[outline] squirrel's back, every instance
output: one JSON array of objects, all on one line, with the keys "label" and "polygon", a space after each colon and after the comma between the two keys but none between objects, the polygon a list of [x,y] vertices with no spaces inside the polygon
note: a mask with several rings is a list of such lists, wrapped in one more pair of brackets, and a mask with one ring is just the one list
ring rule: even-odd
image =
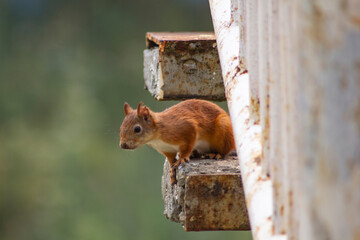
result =
[{"label": "squirrel's back", "polygon": [[[161,120],[158,124],[161,126],[158,130],[165,129],[173,129],[172,137],[180,138],[179,134],[188,134],[184,125],[190,123],[196,126],[197,140],[203,143],[205,142],[209,144],[210,148],[223,155],[227,154],[234,149],[234,143],[231,123],[229,115],[221,108],[217,105],[209,101],[192,99],[190,100],[183,101],[160,113],[158,113]],[[168,136],[168,132],[162,132],[161,136]]]},{"label": "squirrel's back", "polygon": [[224,110],[217,105],[213,103],[208,101],[195,99],[190,100],[186,100],[179,103],[159,113],[159,117],[160,116],[165,119],[169,119],[171,123],[171,121],[176,118],[181,119],[197,119],[200,123],[203,121],[214,121],[219,114],[228,114]]}]

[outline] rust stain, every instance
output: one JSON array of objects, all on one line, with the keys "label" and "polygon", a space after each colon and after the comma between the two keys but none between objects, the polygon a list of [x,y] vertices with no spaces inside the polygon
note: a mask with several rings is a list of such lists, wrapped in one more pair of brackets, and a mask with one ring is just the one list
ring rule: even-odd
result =
[{"label": "rust stain", "polygon": [[[185,213],[186,217],[185,226],[186,231],[215,230],[244,230],[250,228],[247,218],[247,214],[241,206],[245,204],[243,197],[241,198],[242,190],[240,190],[241,182],[240,175],[202,175],[200,176],[188,176],[186,180],[185,201]],[[191,200],[196,199],[196,201]]]},{"label": "rust stain", "polygon": [[165,48],[166,42],[161,42],[159,46],[159,52],[164,52]]},{"label": "rust stain", "polygon": [[358,105],[357,108],[358,109],[354,111],[353,118],[354,122],[358,124],[357,125],[359,133],[360,133],[360,102],[356,105]]},{"label": "rust stain", "polygon": [[260,227],[258,225],[255,229],[255,235],[257,235],[259,233],[260,229]]},{"label": "rust stain", "polygon": [[260,100],[257,98],[255,98],[251,97],[250,102],[251,108],[254,112],[259,113],[260,104]]},{"label": "rust stain", "polygon": [[146,38],[148,41],[152,41],[157,44],[159,44],[163,41],[183,41],[204,40],[215,40],[215,34],[212,32],[147,32],[146,34]]},{"label": "rust stain", "polygon": [[280,210],[280,215],[283,216],[284,216],[284,205],[281,205]]},{"label": "rust stain", "polygon": [[249,125],[249,123],[250,119],[248,118],[243,122],[247,125]]},{"label": "rust stain", "polygon": [[234,22],[234,19],[232,17],[231,20],[228,26],[227,25],[227,29],[228,27],[229,29]]},{"label": "rust stain", "polygon": [[232,79],[230,80],[234,81],[238,73],[240,73],[241,70],[239,66],[235,66],[237,67],[233,70],[235,71],[228,71],[225,76],[225,79]]},{"label": "rust stain", "polygon": [[349,81],[347,76],[344,74],[343,73],[340,79],[340,85],[343,90],[346,90],[347,89],[349,85]]},{"label": "rust stain", "polygon": [[320,44],[325,45],[328,41],[328,40],[326,36],[326,32],[323,30],[325,29],[324,25],[326,21],[326,17],[324,13],[322,8],[315,2],[313,2],[311,6],[310,5],[312,11],[310,16],[308,17],[312,19],[310,21],[314,24],[309,25],[308,30],[307,28],[308,35]]},{"label": "rust stain", "polygon": [[259,166],[261,163],[261,157],[259,156],[257,156],[254,160],[255,163]]},{"label": "rust stain", "polygon": [[360,228],[358,228],[354,230],[354,238],[352,239],[360,239]]},{"label": "rust stain", "polygon": [[358,28],[360,28],[360,18],[356,17],[355,18],[354,16],[350,18],[351,22]]}]

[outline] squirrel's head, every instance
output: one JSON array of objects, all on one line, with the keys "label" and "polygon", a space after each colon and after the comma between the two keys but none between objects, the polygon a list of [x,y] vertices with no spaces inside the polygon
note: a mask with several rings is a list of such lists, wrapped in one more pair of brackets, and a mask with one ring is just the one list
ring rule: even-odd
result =
[{"label": "squirrel's head", "polygon": [[144,106],[141,101],[136,109],[132,109],[128,103],[125,103],[124,106],[125,117],[122,124],[120,128],[120,141],[119,146],[124,149],[135,149],[143,145],[152,139],[155,131],[155,126],[154,115],[148,107]]}]

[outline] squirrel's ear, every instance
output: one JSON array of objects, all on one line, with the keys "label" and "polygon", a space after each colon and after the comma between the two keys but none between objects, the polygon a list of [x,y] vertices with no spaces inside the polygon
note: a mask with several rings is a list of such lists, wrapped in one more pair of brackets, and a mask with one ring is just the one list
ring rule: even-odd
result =
[{"label": "squirrel's ear", "polygon": [[143,107],[141,113],[145,121],[147,121],[148,120],[150,115],[150,111],[148,107],[144,106],[146,107]]},{"label": "squirrel's ear", "polygon": [[142,108],[143,104],[141,101],[138,105],[137,110],[137,115],[140,116],[141,116],[141,112],[143,107]]},{"label": "squirrel's ear", "polygon": [[146,121],[150,115],[150,111],[148,107],[144,106],[146,107],[144,107],[142,102],[140,102],[137,109],[137,114],[139,117],[143,117]]},{"label": "squirrel's ear", "polygon": [[125,117],[127,115],[133,110],[127,102],[126,101],[124,105],[124,109]]}]

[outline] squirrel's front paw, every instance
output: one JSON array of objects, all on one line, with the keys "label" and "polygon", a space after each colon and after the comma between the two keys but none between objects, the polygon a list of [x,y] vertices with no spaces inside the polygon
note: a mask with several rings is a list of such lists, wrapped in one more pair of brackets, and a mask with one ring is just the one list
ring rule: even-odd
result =
[{"label": "squirrel's front paw", "polygon": [[186,163],[190,162],[190,159],[188,158],[181,158],[179,159],[174,163],[173,167],[176,168],[181,164],[183,164],[184,167]]}]

